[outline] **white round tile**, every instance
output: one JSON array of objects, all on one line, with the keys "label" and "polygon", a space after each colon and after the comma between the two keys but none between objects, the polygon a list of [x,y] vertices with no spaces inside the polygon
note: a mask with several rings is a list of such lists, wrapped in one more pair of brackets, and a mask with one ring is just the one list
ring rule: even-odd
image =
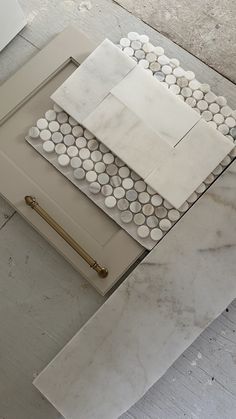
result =
[{"label": "white round tile", "polygon": [[143,212],[146,217],[147,215],[147,217],[152,215],[154,213],[154,209],[153,205],[152,205],[149,203],[145,204],[144,204],[142,209],[142,213]]},{"label": "white round tile", "polygon": [[120,44],[123,48],[128,47],[129,47],[131,42],[128,38],[125,37],[120,39]]},{"label": "white round tile", "polygon": [[92,160],[88,159],[86,160],[84,160],[82,165],[84,170],[86,171],[90,171],[93,170],[94,166],[94,164]]},{"label": "white round tile", "polygon": [[[63,135],[66,135],[71,133],[72,129],[70,125],[71,124],[65,123],[60,126],[60,130]],[[50,124],[49,125],[50,127]]]},{"label": "white round tile", "polygon": [[173,70],[173,74],[178,78],[183,77],[185,75],[185,71],[182,69],[184,68],[178,67]]},{"label": "white round tile", "polygon": [[163,198],[157,194],[153,195],[151,198],[151,202],[154,206],[158,206],[162,204],[163,200]]},{"label": "white round tile", "polygon": [[49,130],[53,133],[59,131],[60,127],[59,123],[56,121],[51,121],[48,126]]},{"label": "white round tile", "polygon": [[193,93],[193,97],[197,100],[202,100],[204,95],[203,96],[203,92],[199,90],[195,90]]},{"label": "white round tile", "polygon": [[186,76],[187,80],[191,81],[195,79],[195,75],[194,72],[190,71],[186,71],[185,74],[185,78]]},{"label": "white round tile", "polygon": [[[155,62],[149,63],[149,67],[152,72],[157,72],[161,69],[161,65],[156,61]],[[148,68],[147,66],[146,68]]]},{"label": "white round tile", "polygon": [[89,170],[86,174],[86,180],[90,183],[95,182],[97,180],[97,176],[98,177],[96,172],[92,170],[90,172]]},{"label": "white round tile", "polygon": [[94,134],[89,131],[90,130],[85,129],[84,132],[84,137],[88,140],[94,139]]},{"label": "white round tile", "polygon": [[131,42],[131,48],[133,48],[133,50],[140,50],[142,48],[142,44],[139,40],[135,40]]},{"label": "white round tile", "polygon": [[168,209],[168,210],[173,208],[173,206],[166,200],[164,200],[163,204],[166,209]]},{"label": "white round tile", "polygon": [[132,31],[128,33],[128,38],[130,41],[139,40],[139,34],[136,32]]},{"label": "white round tile", "polygon": [[223,169],[224,168],[220,165],[218,165],[213,171],[212,173],[216,176],[218,176],[222,173]]},{"label": "white round tile", "polygon": [[176,77],[172,74],[170,74],[166,76],[165,80],[168,85],[174,85],[176,82]]},{"label": "white round tile", "polygon": [[122,212],[121,211],[120,218],[123,223],[127,223],[126,224],[131,222],[133,218],[133,216],[131,212],[127,210]]},{"label": "white round tile", "polygon": [[69,134],[65,135],[63,140],[66,146],[70,147],[71,146],[75,143],[75,139],[73,135],[72,134]]},{"label": "white round tile", "polygon": [[69,146],[67,149],[67,153],[70,158],[76,157],[78,156],[78,152],[79,152],[77,147],[75,146]]},{"label": "white round tile", "polygon": [[70,162],[70,164],[73,169],[77,169],[77,168],[81,167],[82,163],[81,159],[78,157],[73,157]]},{"label": "white round tile", "polygon": [[125,178],[129,176],[130,175],[130,171],[128,167],[126,166],[124,166],[118,169],[120,170],[118,171],[119,175],[121,178]]},{"label": "white round tile", "polygon": [[[158,46],[156,47],[154,47],[153,50],[157,56],[163,56],[164,54],[164,49],[162,47]],[[168,64],[168,62],[165,63]]]},{"label": "white round tile", "polygon": [[217,97],[213,92],[209,91],[210,92],[206,93],[204,98],[207,103],[211,104],[215,102],[217,98]]},{"label": "white round tile", "polygon": [[56,114],[55,110],[51,110],[51,109],[47,111],[46,110],[45,117],[49,122],[52,121],[56,120],[57,115]]},{"label": "white round tile", "polygon": [[165,76],[164,73],[160,72],[162,71],[158,71],[154,73],[154,76],[158,81],[163,82],[165,80]]},{"label": "white round tile", "polygon": [[120,199],[124,197],[125,196],[125,192],[124,187],[123,189],[120,185],[119,187],[115,188],[113,192],[113,196],[114,194],[115,198]]},{"label": "white round tile", "polygon": [[62,136],[61,132],[55,132],[53,133],[52,134],[52,141],[56,144],[62,143],[63,139],[63,134]]},{"label": "white round tile", "polygon": [[207,185],[211,184],[214,180],[215,178],[213,174],[211,173],[204,181],[205,184]]},{"label": "white round tile", "polygon": [[221,162],[221,166],[225,167],[231,163],[231,159],[230,156],[226,156]]},{"label": "white round tile", "polygon": [[58,164],[63,167],[67,167],[69,165],[70,161],[70,160],[69,156],[65,154],[62,154],[58,156]]},{"label": "white round tile", "polygon": [[200,111],[202,111],[207,110],[208,106],[208,103],[204,100],[200,100],[199,102],[198,100],[197,106]]},{"label": "white round tile", "polygon": [[83,180],[85,177],[85,172],[83,168],[77,168],[76,170],[75,168],[73,175],[74,173],[74,177],[78,180]]},{"label": "white round tile", "polygon": [[227,101],[225,97],[221,96],[220,96],[218,97],[217,97],[216,101],[218,105],[223,106],[227,105]]},{"label": "white round tile", "polygon": [[210,126],[215,129],[217,129],[217,125],[215,121],[210,121],[208,122],[209,126]]},{"label": "white round tile", "polygon": [[169,75],[172,74],[172,67],[169,65],[166,65],[162,66],[162,71],[165,75]]},{"label": "white round tile", "polygon": [[143,225],[142,224],[139,228],[138,226],[137,233],[140,238],[147,238],[149,236],[150,230],[147,226]]},{"label": "white round tile", "polygon": [[146,35],[144,34],[139,36],[139,40],[144,44],[149,42],[149,37]]},{"label": "white round tile", "polygon": [[112,163],[112,164],[107,165],[106,170],[107,174],[110,176],[114,176],[118,173],[118,169],[116,165]]},{"label": "white round tile", "polygon": [[144,224],[145,222],[145,217],[142,213],[138,213],[134,215],[134,223],[138,226],[140,226]]},{"label": "white round tile", "polygon": [[61,154],[65,154],[66,152],[66,146],[64,144],[60,143],[55,145],[55,150],[56,154],[61,155]]},{"label": "white round tile", "polygon": [[193,108],[195,107],[197,102],[195,98],[193,97],[190,97],[186,98],[186,102],[185,100],[186,104],[187,104],[191,107]]},{"label": "white round tile", "polygon": [[170,220],[168,219],[162,219],[161,221],[160,219],[159,226],[162,231],[167,231],[171,228],[172,224]]},{"label": "white round tile", "polygon": [[227,135],[229,132],[229,128],[226,124],[222,124],[218,126],[218,130],[224,135]]},{"label": "white round tile", "polygon": [[227,106],[223,106],[221,109],[221,111],[220,111],[223,116],[226,117],[230,116],[232,112],[232,110],[229,106],[225,105]]},{"label": "white round tile", "polygon": [[202,116],[203,119],[207,122],[211,121],[213,119],[213,115],[210,111],[206,110],[208,111],[203,111],[201,116]]},{"label": "white round tile", "polygon": [[146,187],[146,183],[142,180],[139,180],[135,182],[134,187],[137,192],[141,192],[145,191]]},{"label": "white round tile", "polygon": [[94,151],[98,149],[99,145],[98,141],[96,139],[92,139],[88,141],[87,146],[90,151]]},{"label": "white round tile", "polygon": [[75,135],[73,136],[77,138],[79,137],[83,137],[84,129],[80,126],[76,125],[78,126],[74,126],[72,129],[72,134]]},{"label": "white round tile", "polygon": [[236,122],[234,118],[232,117],[227,117],[225,120],[225,124],[230,128],[236,127],[235,126]]},{"label": "white round tile", "polygon": [[122,182],[122,184],[123,188],[127,190],[132,189],[134,185],[134,181],[130,178],[125,178]]},{"label": "white round tile", "polygon": [[220,109],[219,105],[216,103],[212,103],[211,105],[210,103],[209,110],[214,114],[215,114],[219,113]]},{"label": "white round tile", "polygon": [[55,150],[56,154],[61,155],[61,154],[65,154],[66,152],[66,146],[64,144],[60,143],[55,145]]},{"label": "white round tile", "polygon": [[79,149],[84,148],[87,146],[87,140],[83,137],[80,137],[76,138],[76,145]]},{"label": "white round tile", "polygon": [[187,201],[185,202],[184,202],[178,210],[181,212],[186,212],[189,207],[189,205]]},{"label": "white round tile", "polygon": [[130,47],[125,47],[123,51],[126,55],[132,57],[134,54],[134,50]]},{"label": "white round tile", "polygon": [[102,173],[98,175],[98,182],[102,185],[104,185],[108,183],[109,181],[109,177],[106,173]]},{"label": "white round tile", "polygon": [[152,228],[156,228],[158,226],[159,222],[156,216],[154,215],[150,215],[152,216],[148,216],[146,220],[146,222],[148,226],[148,227]]},{"label": "white round tile", "polygon": [[150,195],[155,195],[156,193],[156,191],[148,185],[147,186],[147,191],[149,194]]},{"label": "white round tile", "polygon": [[184,98],[188,98],[192,96],[192,90],[188,87],[184,87],[183,89],[182,87],[181,94],[182,94]]},{"label": "white round tile", "polygon": [[141,204],[137,201],[133,201],[135,202],[131,202],[129,206],[132,213],[138,213],[140,212],[142,208]]},{"label": "white round tile", "polygon": [[112,164],[113,163],[115,159],[113,154],[111,153],[107,153],[103,155],[103,162],[108,165],[108,164]]},{"label": "white round tile", "polygon": [[208,93],[210,91],[210,87],[209,84],[205,83],[203,83],[202,85],[201,83],[200,90],[204,93]]},{"label": "white round tile", "polygon": [[193,91],[198,90],[199,90],[201,84],[195,79],[193,81],[192,79],[189,83],[189,86]]},{"label": "white round tile", "polygon": [[90,157],[90,152],[87,148],[83,148],[79,150],[79,157],[83,160],[89,159]]},{"label": "white round tile", "polygon": [[96,150],[91,153],[91,158],[94,162],[98,162],[102,160],[102,153],[98,150]]},{"label": "white round tile", "polygon": [[96,162],[94,168],[95,166],[95,171],[99,174],[105,172],[106,167],[104,163],[102,162]]},{"label": "white round tile", "polygon": [[28,135],[33,139],[34,139],[38,138],[40,133],[39,128],[34,126],[35,127],[31,127],[28,132]]},{"label": "white round tile", "polygon": [[114,176],[112,176],[110,182],[113,187],[117,187],[121,185],[122,182],[120,177],[116,175]]},{"label": "white round tile", "polygon": [[89,187],[89,191],[94,194],[98,194],[100,192],[101,188],[100,184],[96,182],[91,182],[93,183],[90,183]]},{"label": "white round tile", "polygon": [[169,90],[170,92],[176,95],[177,95],[179,94],[181,89],[180,88],[177,84],[172,84],[174,85],[170,85]]},{"label": "white round tile", "polygon": [[215,114],[213,118],[214,122],[218,125],[222,124],[224,122],[224,118],[222,114],[218,113],[216,114]]},{"label": "white round tile", "polygon": [[40,137],[43,141],[47,141],[51,139],[51,132],[47,129],[45,129],[40,132]]},{"label": "white round tile", "polygon": [[188,85],[188,81],[185,77],[181,77],[177,79],[177,84],[182,88],[187,87]]},{"label": "white round tile", "polygon": [[187,202],[190,203],[194,203],[197,199],[198,197],[196,192],[194,192],[188,197]]},{"label": "white round tile", "polygon": [[179,211],[175,209],[172,209],[168,211],[168,217],[171,221],[175,222],[176,221],[180,218],[180,213]]},{"label": "white round tile", "polygon": [[61,124],[63,124],[67,122],[68,120],[68,115],[64,112],[59,112],[57,115],[57,121]]},{"label": "white round tile", "polygon": [[126,196],[127,200],[131,202],[136,201],[136,200],[138,196],[137,192],[133,189],[130,189],[132,190],[128,190],[126,193]]},{"label": "white round tile", "polygon": [[109,150],[103,143],[100,143],[99,146],[99,150],[104,154],[110,151]]},{"label": "white round tile", "polygon": [[112,195],[113,191],[113,189],[111,185],[107,184],[105,185],[103,185],[101,189],[101,191],[104,196],[108,196]]},{"label": "white round tile", "polygon": [[129,203],[127,199],[125,198],[123,198],[117,201],[117,206],[119,210],[123,211],[128,209],[129,207]]},{"label": "white round tile", "polygon": [[[170,61],[168,57],[164,55],[160,55],[158,58],[158,62],[162,65],[164,65],[169,64],[169,60]],[[156,54],[156,49],[155,52]]]},{"label": "white round tile", "polygon": [[52,153],[54,151],[55,147],[54,143],[51,141],[44,141],[43,146],[43,150],[48,153]]},{"label": "white round tile", "polygon": [[150,198],[149,194],[146,192],[141,192],[140,194],[139,192],[138,198],[139,202],[143,204],[145,204],[149,202]]},{"label": "white round tile", "polygon": [[158,228],[154,228],[153,230],[152,228],[150,235],[152,239],[152,240],[156,241],[160,240],[163,236],[163,232]]},{"label": "white round tile", "polygon": [[70,116],[69,117],[69,121],[68,119],[69,124],[73,127],[77,126],[78,122],[73,118]]},{"label": "white round tile", "polygon": [[160,206],[156,208],[155,211],[155,215],[159,218],[165,218],[167,214],[167,210],[164,206]]},{"label": "white round tile", "polygon": [[145,69],[149,68],[149,62],[145,59],[140,59],[139,64],[138,62],[139,66],[140,66]]},{"label": "white round tile", "polygon": [[116,205],[116,200],[114,196],[107,196],[105,199],[105,206],[110,209],[115,207]]},{"label": "white round tile", "polygon": [[206,185],[203,183],[202,183],[197,187],[195,192],[201,194],[206,190]]},{"label": "white round tile", "polygon": [[44,118],[39,118],[41,119],[37,120],[37,124],[36,122],[37,128],[39,128],[41,130],[43,130],[47,128],[48,126],[48,121]]}]

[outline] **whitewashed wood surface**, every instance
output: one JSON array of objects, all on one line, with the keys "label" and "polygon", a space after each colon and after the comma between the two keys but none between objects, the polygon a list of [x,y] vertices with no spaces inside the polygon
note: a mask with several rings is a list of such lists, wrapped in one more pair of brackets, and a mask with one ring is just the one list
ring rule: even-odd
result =
[{"label": "whitewashed wood surface", "polygon": [[[31,384],[34,377],[56,354],[98,308],[105,299],[100,296],[23,220],[0,198],[0,419],[62,419],[59,414],[40,394]],[[200,419],[235,419],[236,412],[236,301],[194,342],[167,372],[131,410],[123,415],[121,419],[175,419],[179,418]],[[115,42],[130,29],[149,34],[152,41],[165,47],[167,55],[180,58],[184,67],[194,70],[200,80],[210,83],[216,93],[226,95],[229,99],[229,103],[236,108],[236,87],[217,73],[109,0],[91,1],[92,8],[88,11],[79,11],[80,0],[19,0],[29,20],[28,26],[0,55],[0,82],[5,80],[68,24],[73,23],[93,39],[98,41],[107,36]]]}]

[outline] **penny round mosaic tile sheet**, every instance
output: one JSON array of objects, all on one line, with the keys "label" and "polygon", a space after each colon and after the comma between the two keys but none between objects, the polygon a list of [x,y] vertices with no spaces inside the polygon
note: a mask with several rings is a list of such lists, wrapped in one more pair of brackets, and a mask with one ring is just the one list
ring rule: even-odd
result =
[{"label": "penny round mosaic tile sheet", "polygon": [[[51,109],[45,109],[45,115],[40,115],[34,126],[30,128],[26,139],[35,149],[107,214],[113,219],[136,240],[147,249],[152,249],[200,196],[231,162],[236,155],[235,148],[214,170],[178,210],[172,207],[168,201],[158,194],[142,179],[104,145],[88,131],[57,105],[52,102]],[[165,55],[162,47],[152,45],[146,35],[140,35],[135,32],[130,32],[127,36],[122,38],[118,46],[129,56],[135,60],[165,87],[196,111],[205,121],[232,141],[236,141],[236,112],[227,105],[227,101],[223,96],[217,97],[211,90],[209,85],[197,81],[193,72],[181,68],[178,58],[170,58]]]}]

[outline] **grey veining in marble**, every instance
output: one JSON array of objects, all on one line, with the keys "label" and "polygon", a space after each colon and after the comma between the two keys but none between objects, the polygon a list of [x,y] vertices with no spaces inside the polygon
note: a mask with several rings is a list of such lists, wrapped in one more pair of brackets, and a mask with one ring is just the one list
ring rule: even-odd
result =
[{"label": "grey veining in marble", "polygon": [[136,62],[127,56],[110,41],[106,38],[90,55],[68,79],[52,94],[51,98],[77,121],[81,124],[85,117],[91,113],[96,107],[106,96],[114,86],[118,83],[137,65]]},{"label": "grey veining in marble", "polygon": [[[212,320],[216,318],[236,295],[235,270],[236,224],[236,165],[235,161],[163,240],[143,261],[78,333],[36,379],[34,384],[67,419],[116,419],[145,393],[151,385],[163,375],[168,368]],[[107,391],[104,399],[104,387]]]},{"label": "grey veining in marble", "polygon": [[142,67],[136,66],[122,81],[111,89],[111,93],[124,104],[128,109],[132,110],[145,125],[154,131],[162,140],[167,142],[173,148],[200,119],[200,115],[197,113],[185,103],[181,101],[174,95],[167,91],[167,89]]}]

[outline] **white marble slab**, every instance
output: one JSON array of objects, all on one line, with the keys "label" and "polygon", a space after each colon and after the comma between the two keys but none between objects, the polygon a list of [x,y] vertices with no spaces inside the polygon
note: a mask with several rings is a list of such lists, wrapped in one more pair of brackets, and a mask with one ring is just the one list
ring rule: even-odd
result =
[{"label": "white marble slab", "polygon": [[27,22],[23,12],[17,0],[0,0],[0,8],[1,12],[0,13],[0,51],[16,36],[18,32],[20,32]]},{"label": "white marble slab", "polygon": [[96,133],[96,137],[125,162],[135,171],[144,179],[155,170],[157,163],[157,158],[162,161],[166,161],[172,148],[165,142],[151,129],[131,110],[112,94],[109,94],[99,106],[84,120],[84,124],[91,132]]},{"label": "white marble slab", "polygon": [[212,320],[217,317],[236,295],[235,269],[236,229],[236,211],[235,207],[236,195],[236,162],[228,169],[179,222],[176,226],[163,240],[143,261],[78,333],[36,379],[33,383],[63,415],[67,419],[116,419],[143,395],[166,371],[170,366]]},{"label": "white marble slab", "polygon": [[128,109],[132,110],[145,125],[156,133],[162,140],[167,142],[170,146],[174,147],[200,119],[200,115],[185,103],[181,101],[174,95],[166,89],[163,85],[144,69],[137,65],[122,81],[112,88],[111,93],[125,105]]},{"label": "white marble slab", "polygon": [[105,39],[89,56],[69,78],[52,94],[51,98],[54,101],[80,123],[82,123],[85,117],[91,113],[107,95],[113,87],[123,79],[137,64],[136,62],[126,55],[109,40]]},{"label": "white marble slab", "polygon": [[178,208],[183,204],[202,182],[217,166],[230,151],[234,148],[234,144],[218,131],[209,126],[202,118],[174,149],[172,149],[169,157],[166,161],[158,159],[156,165],[156,169],[144,180],[175,207]]}]

